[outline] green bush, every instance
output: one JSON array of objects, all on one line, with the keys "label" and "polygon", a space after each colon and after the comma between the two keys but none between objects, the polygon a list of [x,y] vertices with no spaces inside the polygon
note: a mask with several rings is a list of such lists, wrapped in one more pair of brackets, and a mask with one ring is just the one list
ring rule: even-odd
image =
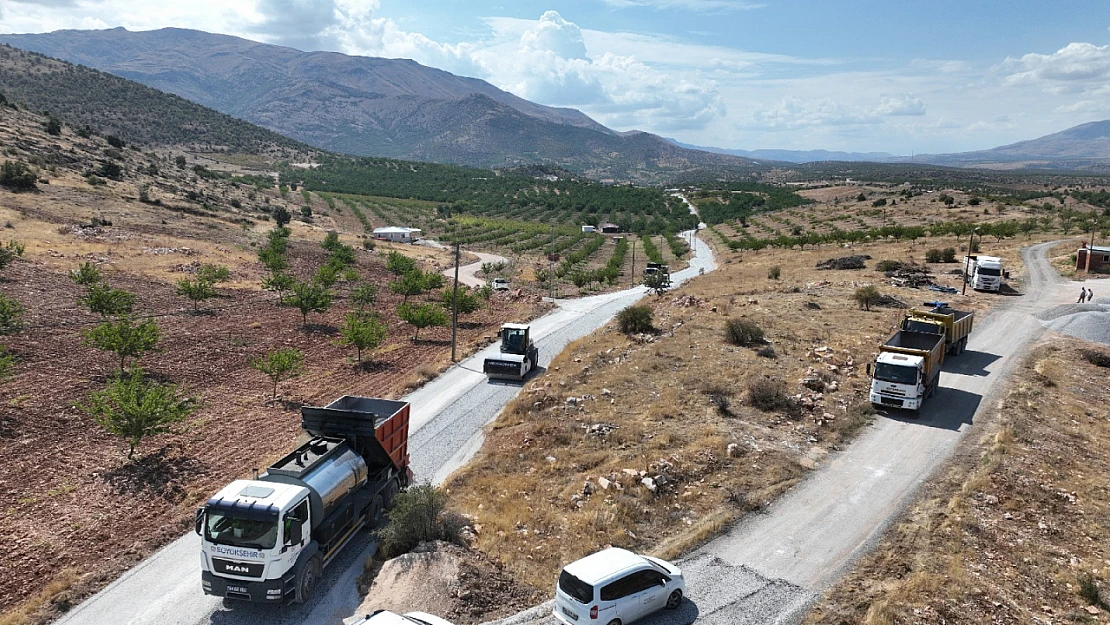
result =
[{"label": "green bush", "polygon": [[778,264],[768,269],[768,278],[774,280],[778,280],[781,275],[781,268]]},{"label": "green bush", "polygon": [[942,250],[934,248],[926,251],[925,259],[929,263],[939,263],[943,261],[944,256]]},{"label": "green bush", "polygon": [[728,343],[739,346],[749,346],[757,344],[763,344],[765,340],[763,330],[753,322],[744,320],[734,319],[726,320],[725,331],[725,338]]},{"label": "green bush", "polygon": [[451,542],[457,542],[460,530],[465,526],[465,520],[459,515],[447,510],[447,494],[437,487],[430,484],[422,484],[411,487],[397,495],[393,503],[393,507],[387,512],[388,523],[376,533],[380,541],[379,548],[383,558],[393,558],[413,550],[422,542],[441,540]]},{"label": "green bush", "polygon": [[645,305],[635,305],[626,308],[620,311],[617,316],[617,320],[619,329],[622,333],[627,334],[647,333],[654,331],[652,320],[653,314],[651,308]]},{"label": "green bush", "polygon": [[947,263],[952,263],[956,262],[956,252],[955,248],[951,247],[947,247],[942,250],[942,262]]},{"label": "green bush", "polygon": [[891,260],[879,260],[876,265],[876,270],[882,272],[897,271],[903,268],[905,264],[899,261]]},{"label": "green bush", "polygon": [[14,191],[28,191],[36,189],[37,175],[29,166],[24,163],[17,161],[5,161],[0,167],[0,186],[8,188]]},{"label": "green bush", "polygon": [[864,286],[856,289],[851,298],[862,308],[868,311],[870,310],[870,306],[875,304],[881,299],[881,295],[877,288],[873,286]]},{"label": "green bush", "polygon": [[1082,353],[1083,357],[1090,363],[1103,368],[1110,368],[1110,355],[1096,350],[1083,350]]}]

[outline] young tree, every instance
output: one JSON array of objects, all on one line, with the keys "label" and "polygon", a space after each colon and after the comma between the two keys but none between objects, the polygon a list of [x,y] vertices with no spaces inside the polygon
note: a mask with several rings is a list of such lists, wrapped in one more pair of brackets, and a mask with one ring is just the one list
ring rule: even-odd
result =
[{"label": "young tree", "polygon": [[380,346],[387,336],[387,326],[374,315],[362,313],[347,313],[345,322],[341,329],[341,344],[353,346],[357,349],[357,359],[361,364],[361,355],[364,350],[372,350]]},{"label": "young tree", "polygon": [[417,269],[416,261],[396,251],[390,251],[387,256],[386,269],[396,275],[402,276]]},{"label": "young tree", "polygon": [[251,360],[250,366],[270,378],[273,384],[273,389],[271,402],[277,399],[278,382],[298,375],[303,363],[303,356],[300,351],[293,348],[281,348]]},{"label": "young tree", "polygon": [[0,246],[0,269],[4,269],[18,257],[22,256],[26,246],[22,243],[12,240],[5,246]]},{"label": "young tree", "polygon": [[34,170],[24,163],[17,161],[5,161],[0,167],[0,186],[16,191],[31,191],[36,189],[38,177]]},{"label": "young tree", "polygon": [[271,211],[271,215],[278,227],[283,228],[289,224],[292,218],[291,214],[283,205],[275,208]]},{"label": "young tree", "polygon": [[155,348],[161,337],[159,328],[155,320],[149,319],[136,323],[127,316],[116,321],[103,322],[82,333],[84,344],[100,350],[114,353],[120,357],[120,370],[125,369],[127,358],[138,358]]},{"label": "young tree", "polygon": [[398,316],[414,327],[415,331],[412,341],[416,341],[420,330],[427,327],[443,327],[448,325],[448,318],[446,313],[441,307],[430,304],[421,304],[415,305],[403,303],[398,306]]},{"label": "young tree", "polygon": [[0,293],[0,335],[9,335],[19,333],[22,329],[22,319],[24,310],[22,305],[15,298],[10,298]]},{"label": "young tree", "polygon": [[881,299],[881,295],[877,288],[873,286],[864,286],[856,289],[852,296],[852,300],[869,312],[870,306],[878,303]]},{"label": "young tree", "polygon": [[195,410],[197,403],[195,398],[182,395],[176,385],[145,381],[143,369],[136,367],[125,375],[122,371],[114,378],[110,380],[104,390],[92,393],[81,408],[96,419],[105,430],[126,440],[129,445],[128,459],[132,458],[136,448],[145,437],[171,431],[173,425],[182,421]]},{"label": "young tree", "polygon": [[86,293],[79,301],[95,314],[99,314],[103,318],[114,316],[131,314],[136,300],[136,295],[121,289],[115,289],[102,282],[88,286]]},{"label": "young tree", "polygon": [[644,276],[643,284],[650,290],[654,291],[659,296],[663,296],[669,285],[669,276],[660,272],[656,272]]},{"label": "young tree", "polygon": [[76,284],[87,287],[100,283],[103,279],[100,271],[96,266],[89,262],[85,262],[79,268],[69,272],[69,276]]},{"label": "young tree", "polygon": [[447,311],[453,311],[457,303],[457,312],[461,315],[473,313],[480,309],[482,303],[478,295],[469,289],[461,287],[458,291],[458,298],[454,297],[454,289],[445,289],[442,294],[442,304]]},{"label": "young tree", "polygon": [[365,282],[354,287],[351,292],[349,301],[361,311],[371,306],[377,302],[378,288],[376,284]]},{"label": "young tree", "polygon": [[211,283],[198,277],[196,280],[183,279],[178,281],[176,285],[175,293],[186,297],[192,301],[194,305],[194,313],[199,313],[199,303],[205,300],[216,297],[216,292]]},{"label": "young tree", "polygon": [[272,291],[277,293],[279,302],[283,302],[283,294],[291,289],[296,282],[295,278],[290,274],[279,271],[271,273],[263,279],[262,286],[265,290]]},{"label": "young tree", "polygon": [[44,125],[45,130],[49,135],[56,136],[61,135],[62,127],[61,121],[52,115],[50,115]]},{"label": "young tree", "polygon": [[339,278],[339,271],[336,265],[331,263],[327,263],[319,267],[313,278],[314,282],[326,288],[330,288],[335,285]]},{"label": "young tree", "polygon": [[417,269],[415,269],[406,273],[402,274],[400,278],[390,283],[390,289],[393,293],[403,295],[403,303],[407,303],[407,299],[411,296],[421,295],[427,291],[427,280],[424,273]]},{"label": "young tree", "polygon": [[307,315],[311,312],[323,313],[331,307],[333,299],[329,289],[323,285],[316,282],[303,282],[295,281],[291,287],[292,294],[286,297],[285,302],[297,308],[302,314],[303,326],[307,326]]},{"label": "young tree", "polygon": [[230,271],[226,266],[213,264],[205,264],[200,267],[196,273],[197,280],[206,282],[212,285],[228,281],[230,278]]},{"label": "young tree", "polygon": [[7,380],[11,375],[16,363],[16,357],[12,354],[6,352],[2,345],[0,348],[0,382]]}]

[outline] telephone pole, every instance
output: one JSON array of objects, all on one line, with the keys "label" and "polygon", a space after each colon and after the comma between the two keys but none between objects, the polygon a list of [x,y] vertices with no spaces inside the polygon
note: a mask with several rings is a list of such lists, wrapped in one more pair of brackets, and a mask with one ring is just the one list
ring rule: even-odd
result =
[{"label": "telephone pole", "polygon": [[460,250],[460,241],[456,235],[455,252],[455,259],[454,280],[452,304],[452,315],[453,313],[452,325],[451,362],[457,362],[456,353],[458,310],[457,302],[459,278]]}]

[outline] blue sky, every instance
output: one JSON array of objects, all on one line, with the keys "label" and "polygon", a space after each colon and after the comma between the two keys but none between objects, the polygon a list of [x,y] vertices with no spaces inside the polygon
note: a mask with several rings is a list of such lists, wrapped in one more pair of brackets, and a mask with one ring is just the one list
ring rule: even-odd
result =
[{"label": "blue sky", "polygon": [[43,32],[64,28],[125,27],[137,31],[176,25],[306,49],[410,59],[462,75],[474,76],[542,104],[577,108],[616,130],[644,129],[694,144],[733,148],[823,149],[898,153],[949,152],[986,148],[1032,138],[1090,121],[1110,119],[1110,6],[1104,0],[1044,1],[865,1],[819,2],[804,0],[469,0],[193,0],[188,3],[127,0],[0,0],[0,32]]}]

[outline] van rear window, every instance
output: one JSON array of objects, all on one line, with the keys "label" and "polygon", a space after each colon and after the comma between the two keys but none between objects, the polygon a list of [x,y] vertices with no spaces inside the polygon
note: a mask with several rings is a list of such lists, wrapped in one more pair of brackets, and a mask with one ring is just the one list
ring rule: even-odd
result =
[{"label": "van rear window", "polygon": [[592,586],[578,579],[564,570],[561,573],[559,579],[559,588],[566,594],[582,604],[587,604],[593,601],[593,596],[594,590]]}]

